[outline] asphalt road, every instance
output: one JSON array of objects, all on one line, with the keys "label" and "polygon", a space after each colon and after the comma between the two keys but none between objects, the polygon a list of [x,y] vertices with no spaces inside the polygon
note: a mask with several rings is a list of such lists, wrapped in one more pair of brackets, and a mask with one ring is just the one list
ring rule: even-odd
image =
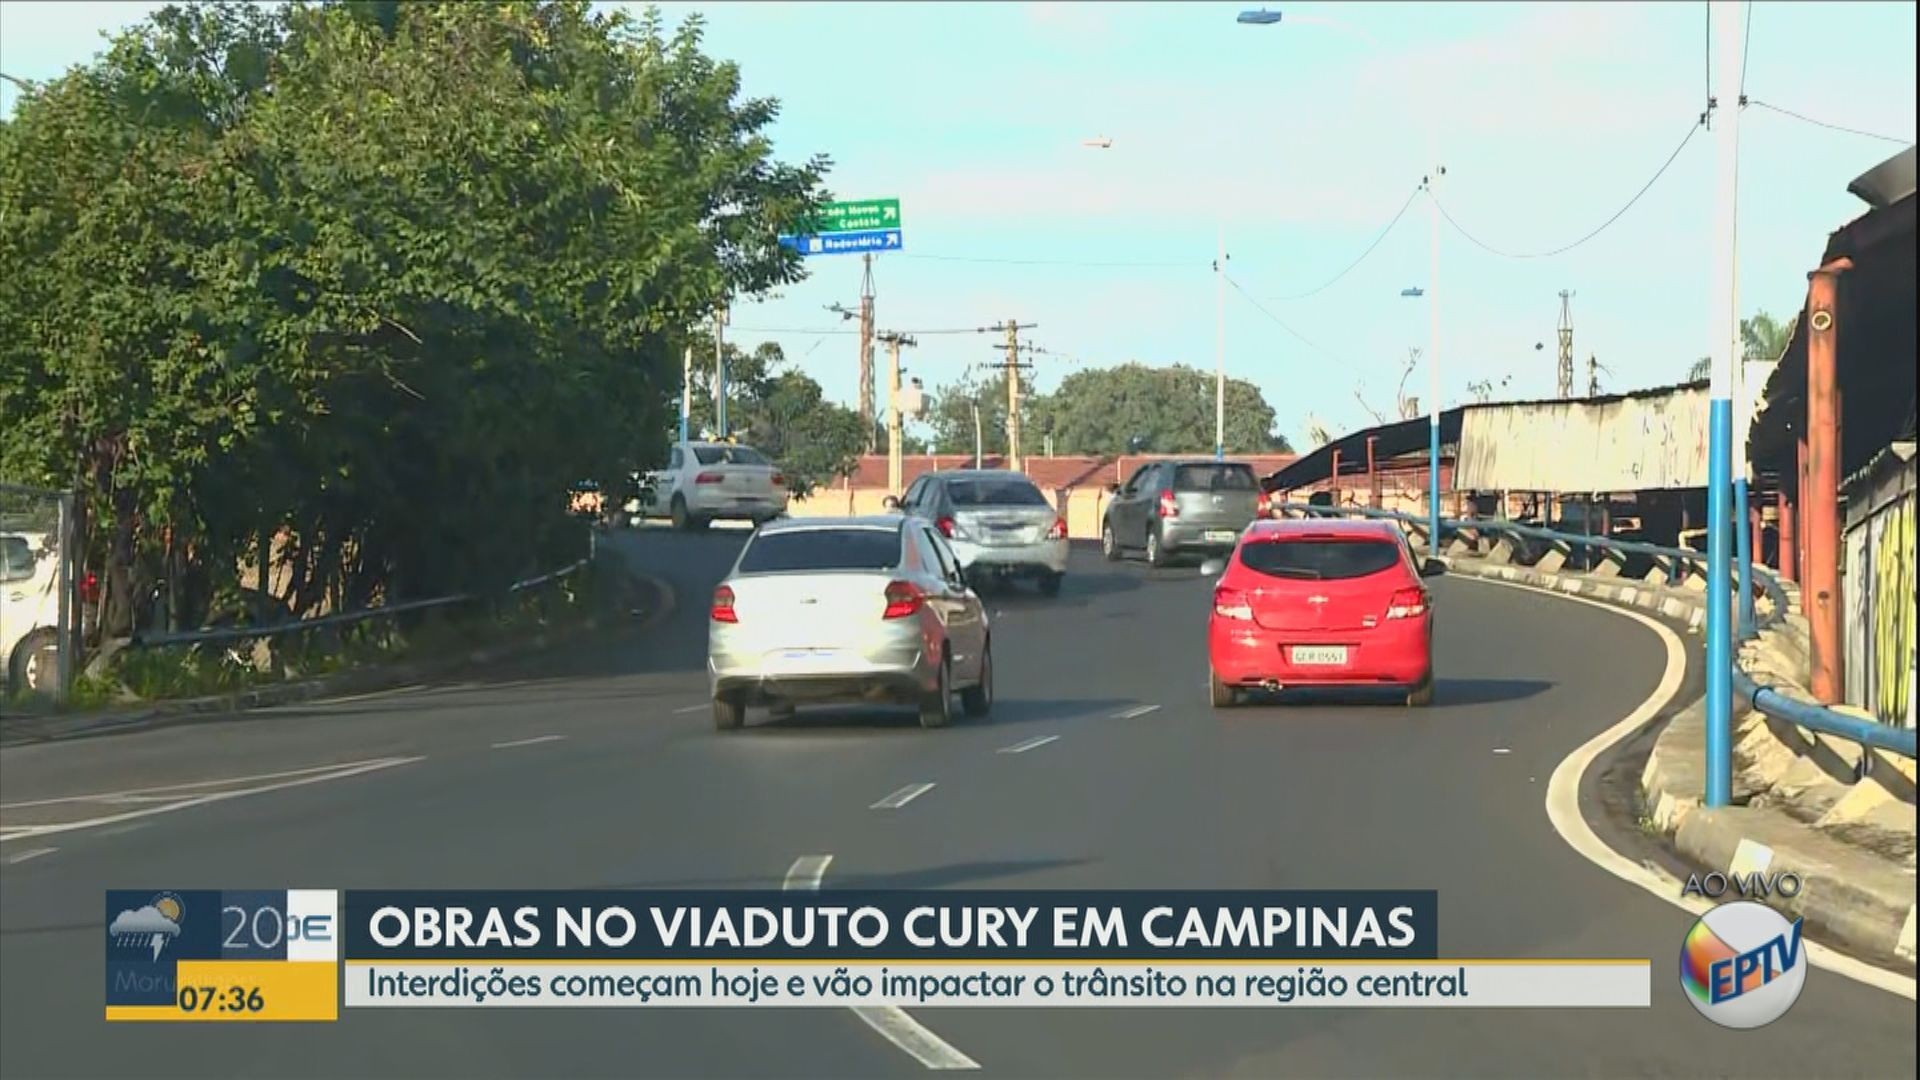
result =
[{"label": "asphalt road", "polygon": [[[610,541],[675,584],[683,603],[665,623],[446,685],[267,711],[249,718],[0,752],[0,826],[115,820],[0,843],[0,1072],[7,1076],[904,1076],[926,1069],[846,1010],[354,1010],[332,1025],[107,1025],[102,1019],[101,891],[109,887],[568,888],[777,887],[799,857],[832,855],[822,887],[1190,888],[1438,888],[1443,957],[1651,957],[1654,999],[1648,1010],[916,1010],[919,1021],[991,1074],[1027,1076],[1913,1076],[1916,1064],[1913,1003],[1814,969],[1794,1010],[1767,1029],[1743,1033],[1714,1028],[1684,1001],[1673,974],[1688,915],[1587,863],[1555,834],[1542,807],[1548,775],[1574,747],[1634,709],[1659,681],[1665,653],[1651,632],[1609,612],[1465,580],[1437,581],[1439,693],[1433,709],[1322,700],[1217,713],[1205,706],[1203,623],[1209,588],[1193,569],[1153,572],[1079,553],[1061,598],[992,594],[999,696],[992,719],[925,733],[907,711],[831,709],[717,735],[704,712],[704,598],[739,546],[737,533],[685,536],[649,530]],[[911,783],[934,786],[905,806],[877,812],[871,804]],[[1045,735],[1058,737],[1019,755],[998,751]]]}]

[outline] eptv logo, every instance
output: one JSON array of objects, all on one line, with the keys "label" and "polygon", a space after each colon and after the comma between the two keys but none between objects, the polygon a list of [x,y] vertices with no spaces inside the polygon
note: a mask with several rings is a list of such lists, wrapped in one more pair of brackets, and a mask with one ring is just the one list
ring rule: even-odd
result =
[{"label": "eptv logo", "polygon": [[1739,901],[1718,906],[1701,917],[1690,930],[1681,950],[1680,979],[1689,999],[1704,1016],[1721,1026],[1742,1029],[1764,1026],[1785,1013],[1797,999],[1806,979],[1807,961],[1802,944],[1802,919],[1789,920],[1774,910],[1757,902]]}]

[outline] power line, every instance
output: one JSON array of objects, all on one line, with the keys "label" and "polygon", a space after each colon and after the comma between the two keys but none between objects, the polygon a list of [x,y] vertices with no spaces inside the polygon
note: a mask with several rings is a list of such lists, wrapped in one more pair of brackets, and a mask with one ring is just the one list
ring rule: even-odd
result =
[{"label": "power line", "polygon": [[1748,99],[1746,103],[1811,124],[1828,129],[1903,145],[1911,145],[1914,141],[1909,138],[1902,138],[1849,127],[1820,120],[1756,99]]},{"label": "power line", "polygon": [[1295,301],[1312,297],[1332,286],[1365,261],[1393,230],[1422,189],[1417,185],[1393,216],[1358,257],[1329,279],[1313,289],[1300,293],[1268,298],[1277,301]]},{"label": "power line", "polygon": [[1296,339],[1327,358],[1342,363],[1347,363],[1346,359],[1330,352],[1310,339],[1304,336],[1262,305],[1232,277],[1223,275],[1228,284],[1256,309]]},{"label": "power line", "polygon": [[[858,329],[835,328],[774,328],[730,327],[735,334],[847,335],[860,333]],[[918,336],[929,335],[979,334],[997,331],[998,327],[973,327],[964,328],[913,329],[898,331],[898,333]]]},{"label": "power line", "polygon": [[1591,231],[1573,242],[1549,250],[1534,252],[1509,252],[1494,247],[1480,240],[1459,224],[1436,198],[1435,202],[1443,218],[1461,235],[1475,245],[1492,254],[1502,257],[1516,259],[1532,259],[1554,256],[1576,248],[1595,238],[1626,214],[1655,184],[1679,156],[1701,126],[1698,122],[1691,122],[1684,137],[1665,161],[1653,175],[1622,207]]},{"label": "power line", "polygon": [[1755,3],[1749,2],[1746,7],[1745,25],[1742,48],[1742,63],[1740,79],[1740,98],[1742,103],[1747,102],[1746,87],[1747,74],[1750,67],[1752,22]]}]

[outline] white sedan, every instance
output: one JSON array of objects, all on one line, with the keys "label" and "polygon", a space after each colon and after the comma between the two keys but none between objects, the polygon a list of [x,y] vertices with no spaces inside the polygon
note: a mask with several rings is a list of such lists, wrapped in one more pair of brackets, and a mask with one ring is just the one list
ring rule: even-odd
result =
[{"label": "white sedan", "polygon": [[752,447],[728,443],[686,442],[673,445],[667,467],[648,474],[639,501],[629,505],[636,519],[644,517],[668,517],[678,529],[698,530],[719,519],[748,520],[760,525],[785,513],[789,502],[785,477],[771,461]]},{"label": "white sedan", "polygon": [[916,705],[924,728],[948,725],[956,692],[968,716],[987,715],[993,700],[992,640],[984,604],[966,584],[952,551],[932,526],[914,517],[886,517],[784,520],[761,527],[747,543],[731,572],[715,590],[710,609],[708,666],[714,724],[721,730],[740,728],[750,705],[766,705],[782,711],[811,702],[898,702]]}]

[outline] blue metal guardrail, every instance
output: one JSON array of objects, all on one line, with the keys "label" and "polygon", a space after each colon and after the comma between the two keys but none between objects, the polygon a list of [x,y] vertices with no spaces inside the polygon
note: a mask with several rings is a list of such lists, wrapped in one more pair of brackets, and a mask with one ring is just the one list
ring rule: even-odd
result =
[{"label": "blue metal guardrail", "polygon": [[[1734,693],[1760,713],[1812,730],[1911,758],[1916,758],[1916,731],[1843,714],[1825,707],[1797,701],[1755,682],[1735,665],[1732,672]],[[1594,547],[1696,563],[1705,562],[1705,552],[1583,534],[1566,533],[1494,519],[1441,519],[1442,529],[1502,532],[1575,546]],[[1274,503],[1275,509],[1312,516],[1355,516],[1397,521],[1428,528],[1426,517],[1373,508],[1312,506],[1298,503]],[[1788,598],[1775,576],[1765,568],[1755,567],[1753,576],[1772,603],[1773,611],[1764,621],[1767,626],[1785,616]]]}]

